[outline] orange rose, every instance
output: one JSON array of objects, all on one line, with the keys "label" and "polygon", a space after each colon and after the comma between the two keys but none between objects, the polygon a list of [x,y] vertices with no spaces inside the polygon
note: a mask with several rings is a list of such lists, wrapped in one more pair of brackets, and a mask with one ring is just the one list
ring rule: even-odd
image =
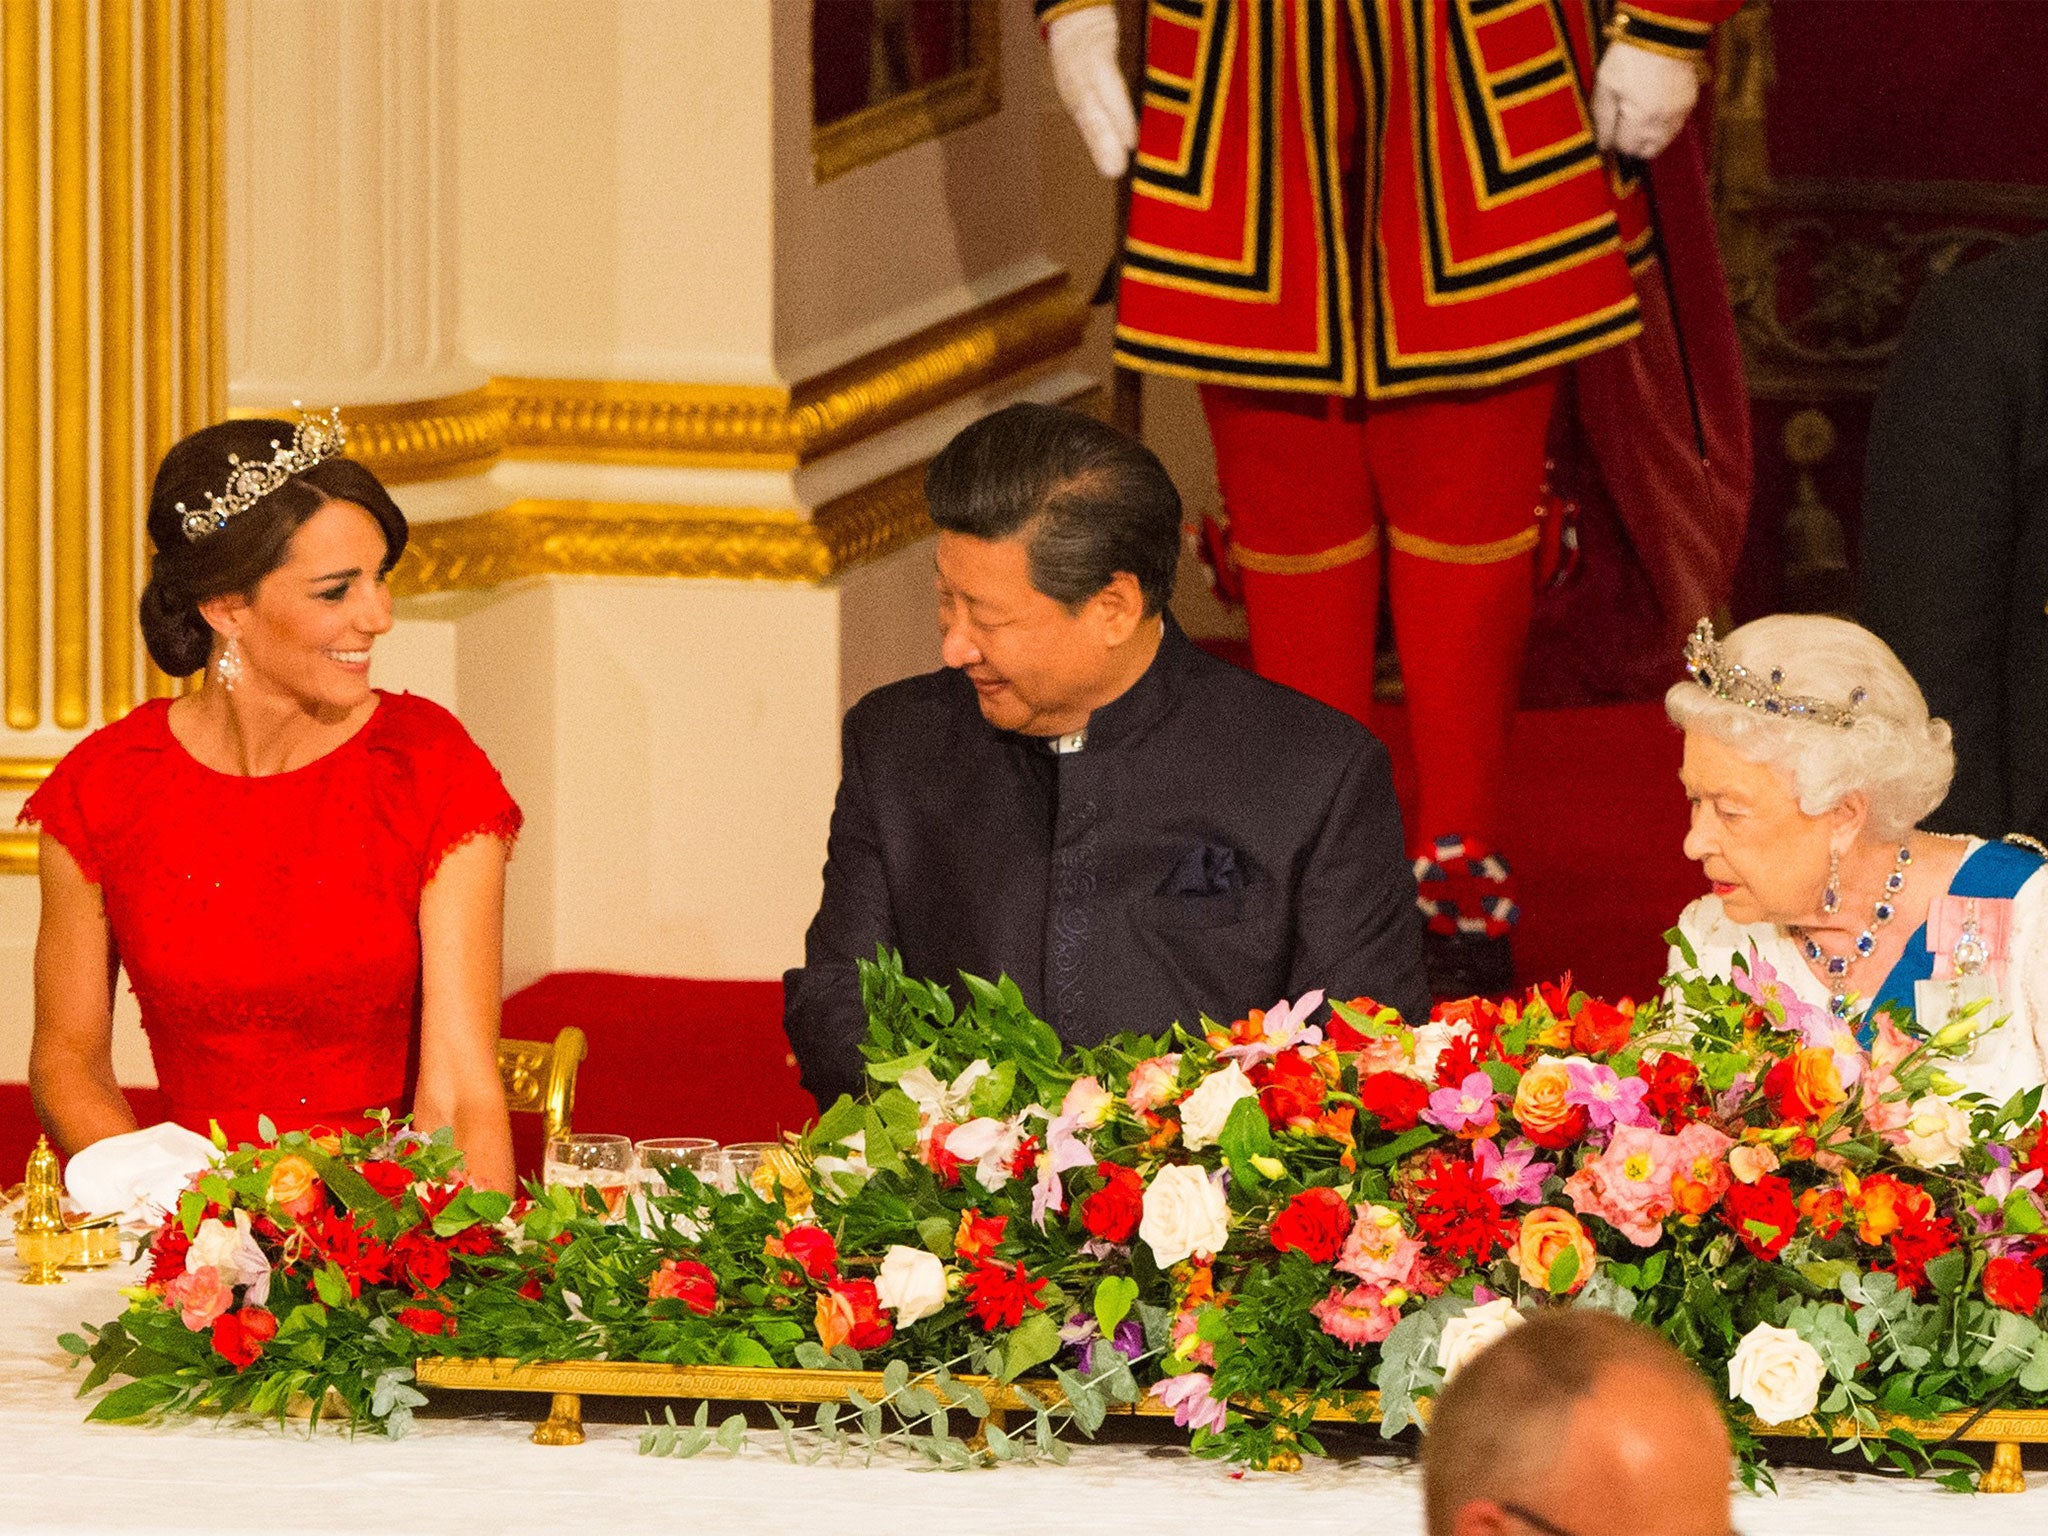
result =
[{"label": "orange rose", "polygon": [[320,1208],[325,1201],[324,1186],[317,1171],[308,1160],[293,1154],[285,1154],[273,1165],[267,1189],[267,1197],[270,1203],[295,1220],[301,1219]]},{"label": "orange rose", "polygon": [[1932,1200],[1925,1191],[1887,1174],[1868,1175],[1849,1195],[1847,1202],[1858,1216],[1858,1237],[1866,1244],[1877,1244],[1894,1234],[1909,1216],[1924,1218],[1932,1212]]},{"label": "orange rose", "polygon": [[1807,1047],[1797,1051],[1771,1068],[1765,1079],[1765,1088],[1780,1116],[1787,1121],[1808,1121],[1821,1119],[1847,1099],[1832,1050],[1824,1047]]},{"label": "orange rose", "polygon": [[1588,997],[1572,1019],[1572,1044],[1580,1052],[1596,1055],[1614,1052],[1626,1045],[1633,1027],[1633,1003],[1626,1000],[1618,1007]]},{"label": "orange rose", "polygon": [[1565,1096],[1571,1085],[1570,1071],[1561,1060],[1546,1056],[1534,1062],[1521,1077],[1514,1097],[1513,1112],[1524,1134],[1540,1146],[1557,1149],[1575,1140],[1585,1130],[1586,1118],[1583,1108],[1566,1103]]},{"label": "orange rose", "polygon": [[1557,1207],[1544,1206],[1525,1213],[1510,1252],[1525,1282],[1548,1291],[1551,1273],[1560,1256],[1568,1250],[1577,1255],[1577,1270],[1565,1290],[1567,1294],[1575,1291],[1593,1275],[1598,1255],[1577,1217]]}]

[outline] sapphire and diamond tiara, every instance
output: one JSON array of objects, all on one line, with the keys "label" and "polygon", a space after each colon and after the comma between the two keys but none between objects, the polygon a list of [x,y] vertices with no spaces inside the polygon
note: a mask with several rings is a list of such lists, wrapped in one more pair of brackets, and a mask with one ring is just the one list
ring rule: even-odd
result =
[{"label": "sapphire and diamond tiara", "polygon": [[1684,646],[1684,664],[1694,682],[1720,699],[1769,715],[1847,728],[1854,724],[1857,710],[1867,696],[1861,687],[1851,693],[1846,707],[1818,698],[1784,692],[1782,670],[1774,667],[1762,678],[1741,665],[1727,661],[1709,620],[1702,619]]},{"label": "sapphire and diamond tiara", "polygon": [[[228,481],[223,493],[206,492],[206,506],[189,510],[183,502],[175,504],[186,540],[196,541],[220,530],[231,518],[246,511],[293,476],[341,454],[346,446],[346,432],[338,407],[323,416],[302,414],[289,448],[271,439],[272,459],[262,462],[246,462],[230,453]],[[302,409],[295,400],[293,409]]]}]

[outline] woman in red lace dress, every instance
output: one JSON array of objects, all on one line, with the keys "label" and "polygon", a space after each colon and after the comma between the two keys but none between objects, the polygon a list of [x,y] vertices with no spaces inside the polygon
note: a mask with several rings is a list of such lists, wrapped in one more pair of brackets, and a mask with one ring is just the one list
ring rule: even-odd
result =
[{"label": "woman in red lace dress", "polygon": [[421,1130],[450,1126],[479,1183],[509,1189],[513,1168],[505,1103],[496,1064],[505,861],[522,816],[489,761],[448,711],[419,698],[369,687],[370,650],[393,621],[385,578],[408,538],[405,520],[372,473],[340,455],[338,424],[236,421],[203,429],[169,451],[153,486],[148,525],[155,552],[141,620],[150,655],[174,677],[205,670],[205,687],[172,701],[153,700],[80,742],[29,801],[22,819],[41,824],[41,904],[31,1085],[40,1118],[68,1151],[135,1127],[112,1070],[111,1021],[116,973],[127,970],[172,1117],[202,1133],[216,1120],[232,1141],[254,1138],[261,1115],[279,1128],[364,1128],[366,1109],[410,1110]]}]

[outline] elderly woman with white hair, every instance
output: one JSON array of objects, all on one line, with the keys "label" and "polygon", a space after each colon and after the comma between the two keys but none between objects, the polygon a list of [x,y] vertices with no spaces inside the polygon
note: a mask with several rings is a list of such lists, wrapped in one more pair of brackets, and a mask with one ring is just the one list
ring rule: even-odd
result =
[{"label": "elderly woman with white hair", "polygon": [[1999,1099],[2048,1079],[2048,860],[2030,839],[1995,843],[1916,830],[1946,794],[1955,766],[1948,725],[1932,717],[1917,685],[1883,641],[1858,625],[1825,616],[1777,615],[1747,623],[1718,642],[1704,623],[1686,648],[1689,677],[1667,693],[1667,714],[1685,733],[1682,779],[1693,810],[1685,853],[1701,863],[1713,890],[1686,908],[1678,927],[1703,972],[1726,978],[1736,956],[1768,965],[1798,997],[1856,1020],[1875,1010],[1907,1008],[1931,1031],[1975,1001],[1986,1025],[1953,1071],[1966,1085]]}]

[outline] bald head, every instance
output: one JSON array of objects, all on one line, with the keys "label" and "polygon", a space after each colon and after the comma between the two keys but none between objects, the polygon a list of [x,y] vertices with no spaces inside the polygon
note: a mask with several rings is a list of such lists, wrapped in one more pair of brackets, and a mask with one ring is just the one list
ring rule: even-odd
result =
[{"label": "bald head", "polygon": [[1439,1396],[1423,1449],[1430,1536],[1728,1536],[1731,1452],[1719,1403],[1704,1378],[1668,1342],[1645,1328],[1601,1312],[1565,1310],[1547,1313],[1510,1332],[1467,1365]]}]

